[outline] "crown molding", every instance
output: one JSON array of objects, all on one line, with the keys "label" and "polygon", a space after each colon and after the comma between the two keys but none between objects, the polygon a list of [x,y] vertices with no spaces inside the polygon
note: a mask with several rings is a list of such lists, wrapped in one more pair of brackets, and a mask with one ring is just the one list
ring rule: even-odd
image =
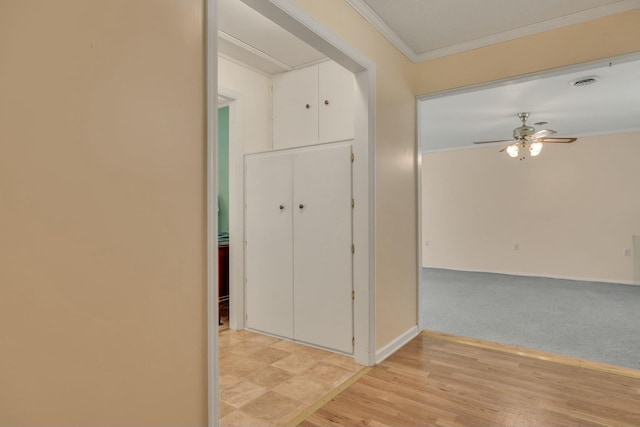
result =
[{"label": "crown molding", "polygon": [[346,0],[349,5],[353,8],[379,32],[408,58],[413,62],[416,63],[420,61],[418,56],[411,47],[408,46],[384,21],[362,0]]},{"label": "crown molding", "polygon": [[623,0],[618,2],[594,8],[552,19],[510,30],[467,42],[461,43],[446,47],[415,55],[419,62],[429,60],[483,47],[543,32],[552,30],[627,11],[640,8],[640,0]]},{"label": "crown molding", "polygon": [[415,63],[459,53],[534,34],[584,22],[595,19],[640,8],[640,0],[624,0],[537,23],[473,40],[421,53],[417,53],[404,42],[363,0],[346,0],[348,3],[409,59]]}]

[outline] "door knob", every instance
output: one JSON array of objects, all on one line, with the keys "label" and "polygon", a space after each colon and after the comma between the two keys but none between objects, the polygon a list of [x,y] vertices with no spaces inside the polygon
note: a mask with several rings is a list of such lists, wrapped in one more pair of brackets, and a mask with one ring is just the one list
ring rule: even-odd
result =
[{"label": "door knob", "polygon": [[307,109],[311,108],[310,107],[310,104],[306,104],[305,107]]},{"label": "door knob", "polygon": [[300,209],[303,209],[304,207],[303,203],[302,205],[301,203],[299,206]]},{"label": "door knob", "polygon": [[280,210],[284,210],[285,206],[284,208],[284,205],[280,205],[279,208]]},{"label": "door knob", "polygon": [[329,100],[325,100],[324,103],[325,105],[329,105]]}]

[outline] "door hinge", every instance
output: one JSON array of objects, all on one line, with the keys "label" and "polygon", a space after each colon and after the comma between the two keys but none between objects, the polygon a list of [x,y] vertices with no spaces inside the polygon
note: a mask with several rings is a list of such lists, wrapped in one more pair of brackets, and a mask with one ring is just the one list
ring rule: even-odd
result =
[{"label": "door hinge", "polygon": [[352,254],[355,253],[355,246],[353,243],[351,249]]},{"label": "door hinge", "polygon": [[355,292],[356,291],[352,290],[352,300],[355,300]]},{"label": "door hinge", "polygon": [[351,202],[351,207],[354,208],[355,208],[355,201],[352,197]]},{"label": "door hinge", "polygon": [[355,346],[355,337],[352,337],[352,346]]},{"label": "door hinge", "polygon": [[354,162],[355,158],[355,157],[354,153],[351,153],[351,162]]}]

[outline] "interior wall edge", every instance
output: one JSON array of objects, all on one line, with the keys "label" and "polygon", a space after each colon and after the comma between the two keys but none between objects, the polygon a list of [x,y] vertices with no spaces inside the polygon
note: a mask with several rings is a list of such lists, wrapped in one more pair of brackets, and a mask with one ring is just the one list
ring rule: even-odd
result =
[{"label": "interior wall edge", "polygon": [[[634,54],[640,52],[640,8],[528,36],[468,51],[415,64],[416,92],[418,96],[535,73],[606,58]],[[518,61],[513,59],[524,56],[537,59],[534,61]]]},{"label": "interior wall edge", "polygon": [[398,336],[394,339],[376,351],[375,359],[375,363],[379,364],[395,353],[398,350],[409,342],[419,334],[420,330],[418,324],[408,329],[403,333]]}]

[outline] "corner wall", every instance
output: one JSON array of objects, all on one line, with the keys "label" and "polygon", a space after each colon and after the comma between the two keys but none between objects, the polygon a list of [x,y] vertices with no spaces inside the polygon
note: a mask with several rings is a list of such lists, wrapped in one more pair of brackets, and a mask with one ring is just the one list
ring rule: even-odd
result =
[{"label": "corner wall", "polygon": [[582,138],[571,144],[545,144],[540,156],[522,161],[508,157],[495,146],[422,154],[422,176],[423,266],[440,268],[557,277],[583,280],[634,283],[633,256],[624,256],[623,249],[633,249],[633,235],[640,235],[640,202],[637,186],[640,181],[640,169],[637,164],[640,157],[640,133],[632,133]]},{"label": "corner wall", "polygon": [[242,122],[243,153],[251,153],[265,151],[272,148],[272,82],[271,78],[222,57],[218,57],[218,77],[219,89],[230,90],[242,97],[242,109],[240,113]]},{"label": "corner wall", "polygon": [[0,426],[203,426],[207,421],[206,269],[203,0],[7,0],[0,2],[0,298]]},{"label": "corner wall", "polygon": [[415,101],[413,87],[412,63],[343,0],[294,0],[301,8],[376,63],[376,170],[375,174],[376,220],[376,349],[380,349],[417,325],[417,247],[416,146]]},{"label": "corner wall", "polygon": [[[564,66],[640,51],[640,10],[631,11],[450,56],[414,64],[405,57],[343,0],[293,0],[303,9],[376,63],[377,70],[376,129],[376,297],[376,347],[380,350],[417,324],[417,266],[416,172],[415,163],[416,149],[415,96],[502,79]],[[522,51],[527,53],[525,60],[513,60],[522,56]]]}]

